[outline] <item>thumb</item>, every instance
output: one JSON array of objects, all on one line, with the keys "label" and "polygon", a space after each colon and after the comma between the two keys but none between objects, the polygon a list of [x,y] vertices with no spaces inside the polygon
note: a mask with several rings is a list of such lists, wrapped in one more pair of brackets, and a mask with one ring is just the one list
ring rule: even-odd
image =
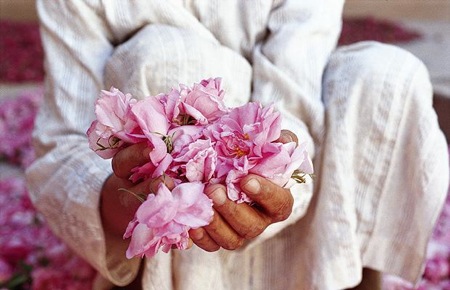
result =
[{"label": "thumb", "polygon": [[298,143],[298,138],[294,133],[289,130],[281,130],[281,132],[280,137],[275,141],[278,142],[284,143],[295,142],[297,145]]}]

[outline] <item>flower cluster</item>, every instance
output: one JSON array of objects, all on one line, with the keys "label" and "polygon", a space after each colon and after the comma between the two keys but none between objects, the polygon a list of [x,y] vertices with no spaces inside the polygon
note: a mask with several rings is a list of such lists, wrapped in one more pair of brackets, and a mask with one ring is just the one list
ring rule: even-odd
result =
[{"label": "flower cluster", "polygon": [[4,159],[10,163],[17,164],[24,168],[28,166],[35,158],[31,140],[35,117],[40,103],[42,99],[42,88],[35,89],[37,90],[24,91],[16,98],[3,100],[0,104],[0,141],[0,159]]},{"label": "flower cluster", "polygon": [[0,289],[31,289],[35,290],[54,289],[90,289],[95,275],[95,270],[83,260],[77,256],[60,240],[51,232],[42,215],[38,213],[31,203],[23,174],[23,170],[36,158],[31,142],[35,117],[44,93],[40,87],[36,89],[22,91],[13,98],[5,98],[0,104],[0,159],[1,163],[0,198]]},{"label": "flower cluster", "polygon": [[22,22],[6,20],[1,19],[0,22],[0,74],[0,82],[5,83],[43,82],[44,74],[43,55],[44,55],[38,22]]},{"label": "flower cluster", "polygon": [[175,180],[175,187],[171,191],[163,184],[156,193],[150,193],[137,211],[135,218],[130,223],[124,237],[132,237],[127,253],[128,258],[137,255],[151,257],[161,248],[166,251],[174,246],[181,250],[187,247],[189,229],[207,225],[211,220],[213,213],[211,200],[203,193],[204,187],[210,184],[225,184],[229,199],[238,202],[252,202],[240,188],[239,181],[249,173],[258,174],[281,186],[285,186],[293,175],[309,174],[313,172],[312,165],[306,150],[306,144],[301,143],[298,147],[295,142],[283,143],[277,141],[281,133],[281,116],[272,106],[264,107],[260,104],[251,102],[240,107],[230,108],[226,106],[220,78],[211,78],[195,84],[191,87],[180,85],[178,89],[172,89],[169,93],[146,97],[139,101],[113,87],[110,91],[102,91],[95,105],[96,119],[87,131],[90,148],[103,158],[111,158],[120,150],[132,144],[146,142],[150,150],[148,163],[133,170],[131,180],[135,182],[164,175]]},{"label": "flower cluster", "polygon": [[95,270],[80,258],[73,254],[64,243],[59,240],[50,230],[41,215],[34,209],[29,198],[24,178],[19,176],[0,179],[0,220],[2,225],[0,229],[0,289],[32,289],[36,290],[53,289],[90,289],[95,275]]}]

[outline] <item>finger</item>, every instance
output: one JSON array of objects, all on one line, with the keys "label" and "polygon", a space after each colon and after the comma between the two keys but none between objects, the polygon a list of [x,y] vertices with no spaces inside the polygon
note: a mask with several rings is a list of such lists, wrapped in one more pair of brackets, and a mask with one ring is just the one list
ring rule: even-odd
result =
[{"label": "finger", "polygon": [[122,208],[125,213],[132,219],[136,210],[139,206],[141,204],[139,200],[126,191],[122,190],[123,189],[131,188],[133,184],[129,181],[124,179],[119,178],[113,174],[105,181],[105,183],[103,187],[102,192],[104,191],[106,195],[102,195],[102,199],[108,199],[109,202],[115,201],[119,203],[123,208]]},{"label": "finger", "polygon": [[218,245],[223,248],[229,250],[234,250],[240,248],[244,242],[244,238],[238,235],[230,225],[215,211],[211,222],[203,228],[211,239]]},{"label": "finger", "polygon": [[[193,243],[192,238],[191,240],[189,237],[188,242],[186,249],[190,249],[193,245]],[[173,244],[171,248],[174,249],[178,249],[177,245]]]},{"label": "finger", "polygon": [[289,189],[286,189],[277,185],[258,175],[247,175],[241,182],[241,187],[246,194],[257,204],[261,207],[266,215],[274,222],[282,221],[288,218],[292,211],[294,201]]},{"label": "finger", "polygon": [[149,154],[151,150],[144,141],[143,143],[134,144],[128,147],[121,150],[113,157],[112,162],[112,167],[115,175],[121,178],[125,179],[129,178],[131,174],[131,170],[136,167],[141,166],[150,161]]},{"label": "finger", "polygon": [[141,182],[132,186],[129,190],[135,193],[136,194],[142,194],[146,195],[152,193],[156,194],[158,190],[160,184],[163,183],[170,189],[173,189],[174,185],[174,183],[173,179],[165,175],[163,175],[158,178],[154,179],[148,179]]},{"label": "finger", "polygon": [[215,210],[219,213],[223,220],[225,220],[238,235],[246,239],[250,239],[255,237],[262,233],[269,224],[270,224],[271,220],[247,203],[237,203],[228,199],[225,191],[225,187],[218,184],[217,186],[208,188],[206,192],[213,201]]},{"label": "finger", "polygon": [[201,228],[197,228],[199,229],[192,229],[189,231],[189,235],[194,244],[206,251],[211,252],[212,252],[216,251],[220,249],[220,247],[208,234],[205,229]]},{"label": "finger", "polygon": [[280,137],[275,141],[278,142],[284,143],[295,142],[297,145],[298,143],[298,137],[292,132],[288,130],[281,130],[281,132]]}]

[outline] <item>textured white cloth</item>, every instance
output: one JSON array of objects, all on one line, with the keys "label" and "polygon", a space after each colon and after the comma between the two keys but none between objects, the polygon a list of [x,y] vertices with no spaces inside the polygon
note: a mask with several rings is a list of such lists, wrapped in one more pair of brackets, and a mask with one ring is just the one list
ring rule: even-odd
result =
[{"label": "textured white cloth", "polygon": [[[426,69],[414,56],[396,47],[366,42],[334,50],[340,29],[343,1],[333,0],[312,1],[300,0],[226,0],[104,1],[96,0],[50,1],[42,0],[37,2],[46,57],[46,100],[38,117],[34,136],[39,159],[26,171],[33,202],[47,218],[53,230],[98,270],[101,276],[117,285],[128,284],[138,272],[139,260],[126,260],[124,252],[128,241],[116,240],[104,235],[98,209],[100,188],[111,171],[110,161],[102,160],[89,149],[85,132],[94,118],[94,102],[100,90],[114,86],[137,97],[164,92],[180,83],[189,85],[204,78],[222,76],[228,104],[233,106],[252,100],[275,104],[283,114],[285,128],[292,130],[303,140],[309,141],[317,175],[313,185],[297,185],[292,191],[295,199],[294,212],[287,221],[273,225],[243,250],[208,253],[194,247],[190,250],[159,254],[144,262],[143,289],[201,290],[256,289],[260,290],[339,289],[356,285],[360,280],[363,266],[399,275],[414,282],[420,277],[427,241],[444,200],[449,177],[447,147],[431,105],[431,87]],[[102,289],[99,278],[96,288]]]}]

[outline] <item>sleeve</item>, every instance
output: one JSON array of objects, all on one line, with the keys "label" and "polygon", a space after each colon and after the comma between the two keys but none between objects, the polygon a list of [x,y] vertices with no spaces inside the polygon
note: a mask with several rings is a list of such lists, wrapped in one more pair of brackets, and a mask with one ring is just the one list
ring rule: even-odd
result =
[{"label": "sleeve", "polygon": [[[332,52],[336,47],[342,24],[342,18],[343,0],[306,1],[290,0],[280,0],[275,3],[268,19],[268,36],[262,41],[256,44],[252,55],[253,71],[253,88],[252,99],[265,103],[274,103],[283,116],[283,128],[288,129],[297,134],[300,142],[306,142],[312,159],[319,150],[324,134],[324,109],[321,97],[322,85],[322,75]],[[258,239],[264,240],[272,236],[288,225],[294,223],[305,214],[311,200],[313,184],[298,184],[290,188],[295,200],[293,212],[288,220],[271,225]]]},{"label": "sleeve", "polygon": [[104,181],[112,172],[109,160],[102,160],[89,149],[85,131],[94,117],[94,103],[103,84],[103,76],[105,64],[114,49],[102,9],[95,1],[51,1],[43,0],[36,3],[40,20],[42,40],[45,52],[45,64],[46,74],[44,103],[37,118],[34,136],[37,159],[27,171],[27,177],[31,197],[36,207],[46,218],[53,231],[60,237],[78,254],[96,268],[103,277],[117,285],[126,285],[137,275],[140,260],[126,260],[124,253],[127,242],[122,240],[105,239],[99,209],[99,194]]}]

